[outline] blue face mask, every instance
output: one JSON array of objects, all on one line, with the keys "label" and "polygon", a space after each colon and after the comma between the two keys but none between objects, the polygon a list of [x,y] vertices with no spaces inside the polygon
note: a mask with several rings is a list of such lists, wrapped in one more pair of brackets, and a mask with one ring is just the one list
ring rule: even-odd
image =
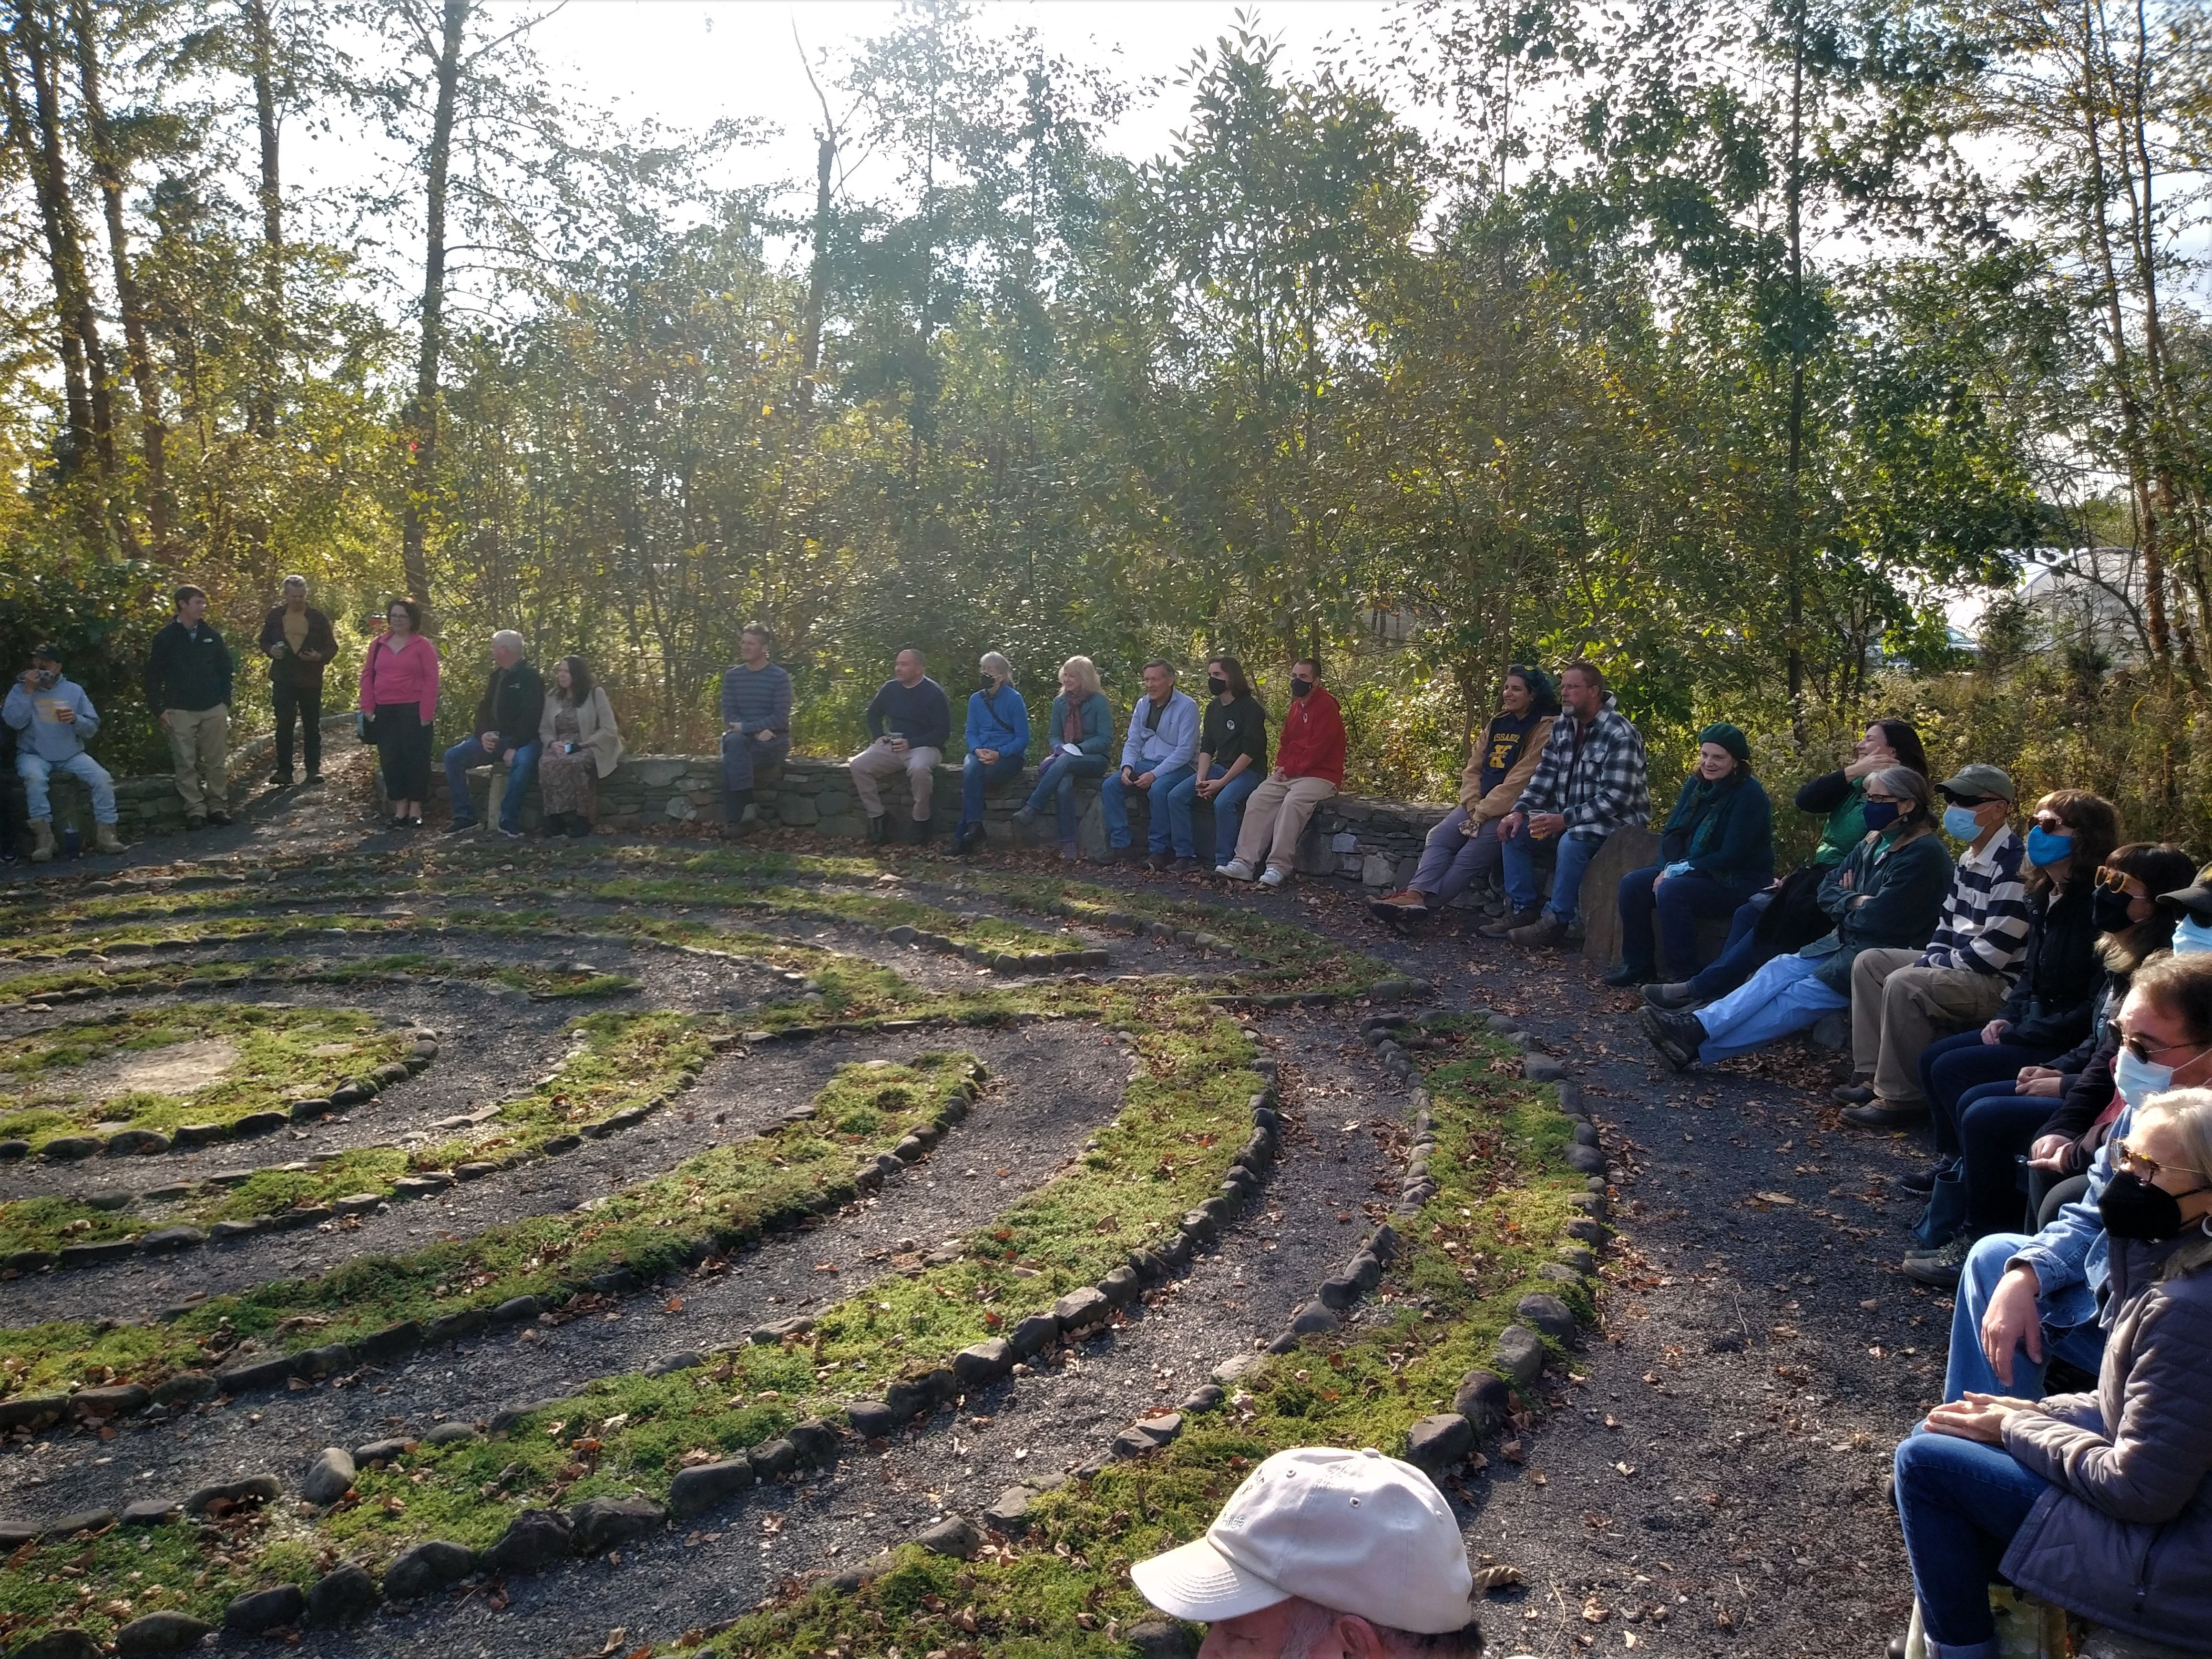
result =
[{"label": "blue face mask", "polygon": [[1971,842],[1980,836],[1982,829],[1977,819],[1975,809],[1955,804],[1947,807],[1942,818],[1942,826],[1947,834],[1960,842]]},{"label": "blue face mask", "polygon": [[2173,1067],[2140,1060],[2124,1043],[2118,1051],[2113,1068],[2113,1080],[2115,1090],[2130,1108],[2139,1109],[2149,1097],[2172,1087]]},{"label": "blue face mask", "polygon": [[1863,822],[1868,830],[1880,831],[1887,829],[1897,821],[1900,811],[1899,803],[1889,800],[1866,800],[1863,806]]},{"label": "blue face mask", "polygon": [[2191,915],[2185,915],[2175,928],[2172,941],[2172,954],[2179,957],[2212,951],[2212,927]]},{"label": "blue face mask", "polygon": [[2039,867],[2047,866],[2063,862],[2071,857],[2075,845],[2074,836],[2052,833],[2036,824],[2030,827],[2026,842],[2027,854],[2030,862]]}]

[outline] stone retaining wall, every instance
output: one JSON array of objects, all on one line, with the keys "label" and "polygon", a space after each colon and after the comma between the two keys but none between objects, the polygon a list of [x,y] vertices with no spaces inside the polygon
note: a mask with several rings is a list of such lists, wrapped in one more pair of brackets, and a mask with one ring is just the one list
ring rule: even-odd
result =
[{"label": "stone retaining wall", "polygon": [[[153,834],[182,833],[185,810],[172,775],[115,778],[118,833],[126,842]],[[72,775],[57,771],[49,779],[49,795],[58,840],[72,823],[80,830],[83,847],[90,848],[94,830],[89,789]],[[253,785],[257,775],[270,763],[275,749],[274,733],[264,733],[231,748],[228,757],[231,808],[237,810]],[[21,826],[26,818],[24,786],[9,757],[0,786],[6,790],[14,823]],[[353,714],[349,711],[325,717],[321,723],[326,734],[353,724]]]}]

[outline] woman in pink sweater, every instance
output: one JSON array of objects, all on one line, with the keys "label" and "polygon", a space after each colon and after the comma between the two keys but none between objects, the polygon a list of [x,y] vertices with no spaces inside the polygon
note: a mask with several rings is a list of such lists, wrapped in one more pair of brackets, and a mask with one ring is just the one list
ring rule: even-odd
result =
[{"label": "woman in pink sweater", "polygon": [[361,672],[359,708],[370,720],[380,755],[386,793],[392,809],[391,828],[420,828],[422,806],[429,786],[432,742],[440,678],[440,662],[434,646],[419,633],[421,607],[412,599],[394,599],[387,608],[388,631],[366,650]]}]

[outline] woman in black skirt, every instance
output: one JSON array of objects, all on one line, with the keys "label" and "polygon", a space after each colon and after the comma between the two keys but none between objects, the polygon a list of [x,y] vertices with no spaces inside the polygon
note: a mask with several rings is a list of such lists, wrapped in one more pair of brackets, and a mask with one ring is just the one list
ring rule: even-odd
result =
[{"label": "woman in black skirt", "polygon": [[359,708],[370,720],[380,758],[385,791],[392,810],[391,828],[418,828],[429,784],[433,732],[440,678],[440,661],[434,644],[419,633],[421,610],[416,601],[395,598],[387,607],[388,632],[368,647],[362,667]]}]

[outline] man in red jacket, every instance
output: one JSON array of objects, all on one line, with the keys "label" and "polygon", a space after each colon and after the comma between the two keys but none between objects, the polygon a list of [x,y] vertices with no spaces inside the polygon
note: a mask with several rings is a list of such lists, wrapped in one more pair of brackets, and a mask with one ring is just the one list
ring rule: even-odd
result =
[{"label": "man in red jacket", "polygon": [[1265,854],[1265,871],[1257,874],[1262,886],[1281,886],[1292,871],[1297,843],[1318,805],[1337,793],[1342,781],[1347,740],[1339,703],[1322,685],[1318,663],[1304,658],[1291,665],[1291,704],[1281,728],[1274,769],[1248,799],[1234,858],[1219,873],[1229,880],[1252,881]]}]

